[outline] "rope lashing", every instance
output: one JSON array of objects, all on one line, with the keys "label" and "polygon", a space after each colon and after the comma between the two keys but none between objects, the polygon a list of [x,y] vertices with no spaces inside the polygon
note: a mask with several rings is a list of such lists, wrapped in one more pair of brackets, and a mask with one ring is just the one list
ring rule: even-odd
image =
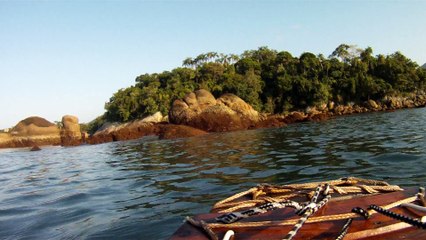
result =
[{"label": "rope lashing", "polygon": [[208,235],[211,240],[218,240],[218,237],[209,226],[206,222],[202,220],[198,221],[188,216],[185,219],[185,221],[196,227],[201,228],[204,232],[204,233]]},{"label": "rope lashing", "polygon": [[[425,189],[422,187],[420,187],[418,192],[415,197],[410,199],[411,201],[399,201],[394,203],[387,206],[381,207],[376,206],[372,207],[370,205],[370,211],[367,211],[361,208],[357,207],[351,211],[362,215],[366,219],[376,212],[381,213],[387,216],[394,218],[403,222],[379,228],[366,230],[348,234],[346,235],[347,229],[345,229],[346,224],[342,230],[342,234],[340,234],[336,240],[340,240],[344,237],[349,240],[353,239],[357,239],[366,237],[370,237],[381,234],[401,230],[413,226],[413,222],[414,224],[423,226],[423,229],[426,222],[426,216],[424,216],[419,220],[415,219],[392,212],[387,209],[398,206],[413,208],[414,209],[425,212],[426,208],[421,206],[416,205],[409,202],[417,200],[424,206],[426,206],[424,197],[425,195]],[[348,219],[347,224],[351,223],[353,219]],[[370,212],[374,210],[375,212]],[[406,222],[409,221],[410,223]]]},{"label": "rope lashing", "polygon": [[[287,226],[294,225],[299,221],[296,219],[289,219],[284,221],[280,220],[279,221],[275,220],[264,221],[248,222],[238,222],[229,224],[215,223],[209,223],[210,228],[251,228],[269,226]],[[316,223],[328,221],[346,220],[350,218],[355,218],[359,216],[358,213],[343,213],[339,214],[322,216],[314,216],[309,218],[305,223]],[[416,197],[413,196],[382,206],[382,208],[386,209],[390,209],[398,206],[404,203],[408,203],[416,201]],[[368,215],[373,215],[376,213],[374,210],[370,210]]]},{"label": "rope lashing", "polygon": [[[294,226],[292,230],[282,239],[285,240],[291,240],[297,233],[310,216],[314,214],[316,212],[328,202],[331,197],[329,193],[330,187],[328,183],[323,186],[319,185],[316,189],[314,194],[309,204],[297,212],[298,215],[302,214],[302,216],[299,220]],[[319,196],[321,192],[324,196],[324,197],[321,201],[317,203],[318,199]]]},{"label": "rope lashing", "polygon": [[[349,218],[344,225],[339,233],[338,238],[337,236],[336,240],[342,240],[345,236],[347,233],[350,226],[355,218]],[[370,216],[369,212],[359,207],[356,207],[351,210],[351,211],[360,215],[365,219],[368,219]]]},{"label": "rope lashing", "polygon": [[349,228],[353,221],[353,218],[349,218],[351,219],[348,219],[342,228],[337,238],[335,239],[338,240],[342,240],[345,236],[346,235]]},{"label": "rope lashing", "polygon": [[351,210],[353,211],[351,212],[356,213],[360,215],[365,219],[368,219],[370,217],[370,213],[367,211],[359,207],[356,207]]},{"label": "rope lashing", "polygon": [[419,191],[416,196],[417,196],[418,199],[424,207],[426,207],[425,192],[425,188],[421,187],[420,186]]},{"label": "rope lashing", "polygon": [[[285,239],[292,239],[300,229],[304,223],[314,223],[328,221],[347,220],[344,225],[337,238],[339,240],[349,238],[356,235],[347,232],[353,219],[361,215],[365,217],[377,213],[374,209],[366,210],[361,209],[359,212],[364,211],[364,215],[356,212],[322,216],[312,216],[331,199],[331,194],[334,194],[332,201],[342,201],[346,199],[351,199],[354,195],[361,196],[387,192],[402,191],[401,187],[394,185],[389,185],[387,182],[349,177],[335,180],[313,183],[294,184],[277,186],[277,185],[262,184],[243,192],[238,193],[215,204],[213,208],[214,212],[226,213],[216,218],[217,223],[206,223],[205,221],[188,218],[185,220],[190,224],[200,229],[211,239],[218,239],[217,235],[211,230],[218,228],[243,228],[273,226],[293,226],[293,228],[286,237]],[[286,207],[294,208],[300,217],[299,219],[294,219],[262,221],[254,221],[256,222],[244,221],[238,222],[238,220],[251,216]],[[396,207],[403,203],[409,203],[418,200],[422,205],[426,206],[424,189],[414,197],[407,198],[387,205],[382,207],[385,209]]]},{"label": "rope lashing", "polygon": [[302,209],[304,205],[294,201],[286,200],[288,201],[278,202],[270,202],[262,205],[258,207],[253,208],[240,212],[233,212],[221,215],[216,218],[216,221],[221,222],[227,224],[229,224],[251,216],[267,212],[276,209],[284,208],[289,207],[296,208],[294,209],[298,210]]},{"label": "rope lashing", "polygon": [[422,220],[416,219],[393,212],[382,208],[376,205],[371,205],[367,208],[373,210],[384,215],[397,220],[407,223],[411,225],[419,228],[426,229],[426,222],[422,221],[423,219]]},{"label": "rope lashing", "polygon": [[298,197],[307,196],[310,200],[314,192],[313,190],[318,186],[328,183],[330,186],[330,193],[336,193],[343,195],[357,193],[365,193],[369,194],[381,192],[387,192],[402,191],[401,187],[394,185],[390,185],[383,181],[364,179],[352,177],[340,178],[342,179],[320,182],[284,185],[279,185],[261,184],[246,191],[238,193],[234,195],[216,203],[213,207],[213,211],[224,213],[241,211],[241,209],[251,208],[268,202],[268,197],[273,195],[277,202],[281,202],[286,200],[290,200],[294,197]]}]

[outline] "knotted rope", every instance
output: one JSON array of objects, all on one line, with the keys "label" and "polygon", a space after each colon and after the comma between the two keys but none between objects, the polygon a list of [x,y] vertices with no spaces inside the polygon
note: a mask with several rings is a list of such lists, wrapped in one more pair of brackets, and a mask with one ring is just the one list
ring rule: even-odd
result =
[{"label": "knotted rope", "polygon": [[[271,226],[282,226],[295,225],[289,233],[284,239],[289,239],[293,238],[304,223],[312,223],[339,220],[348,220],[339,235],[338,239],[342,239],[345,235],[353,219],[360,215],[354,212],[324,216],[313,217],[311,216],[328,202],[333,194],[333,200],[351,197],[348,194],[359,194],[366,195],[389,192],[402,191],[403,189],[396,185],[390,185],[383,181],[365,179],[350,177],[335,180],[320,182],[276,186],[267,184],[262,184],[239,193],[218,202],[213,206],[212,211],[220,212],[224,214],[216,218],[217,223],[207,223],[203,221],[196,221],[191,218],[186,219],[191,224],[202,229],[212,239],[218,239],[213,230],[216,228],[241,228]],[[284,208],[291,207],[296,209],[296,213],[300,215],[301,219],[292,219],[281,221],[236,222],[242,219],[276,209]],[[381,207],[384,209],[389,209],[397,206],[403,203],[409,203],[415,201],[418,197],[412,197]],[[370,215],[377,213],[372,209],[367,212]],[[304,198],[308,201],[302,202],[294,200]],[[318,199],[321,193],[323,197],[319,202]],[[340,195],[340,197],[334,197],[334,195]]]},{"label": "knotted rope", "polygon": [[316,186],[328,184],[330,187],[330,194],[336,193],[340,195],[355,194],[369,194],[389,192],[402,191],[403,189],[396,185],[390,185],[386,182],[352,177],[348,177],[335,180],[310,183],[276,186],[267,184],[263,184],[232,196],[218,202],[213,206],[212,211],[215,211],[223,213],[228,212],[234,212],[243,209],[257,206],[268,203],[268,199],[272,196],[278,202],[282,202],[297,197],[304,197],[310,200],[315,192]]}]

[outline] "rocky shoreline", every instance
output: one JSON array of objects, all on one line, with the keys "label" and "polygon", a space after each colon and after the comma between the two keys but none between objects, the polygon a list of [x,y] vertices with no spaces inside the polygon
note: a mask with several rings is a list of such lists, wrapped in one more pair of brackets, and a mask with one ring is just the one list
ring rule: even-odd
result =
[{"label": "rocky shoreline", "polygon": [[320,107],[310,107],[303,111],[295,111],[287,114],[269,115],[259,113],[237,96],[230,94],[226,94],[217,99],[214,98],[212,94],[204,90],[199,90],[194,93],[190,93],[182,99],[174,102],[168,116],[161,118],[161,113],[157,113],[155,118],[151,117],[130,123],[110,126],[103,129],[88,138],[88,143],[95,144],[115,141],[135,139],[150,135],[157,135],[161,139],[167,139],[196,136],[207,134],[210,132],[226,132],[231,131],[264,128],[282,127],[293,123],[311,121],[323,121],[332,117],[352,114],[385,111],[393,111],[399,109],[421,107],[426,107],[426,94],[421,92],[404,97],[387,97],[379,102],[372,100],[367,101],[361,105],[352,104],[344,105],[337,105],[331,102]]},{"label": "rocky shoreline", "polygon": [[62,117],[61,127],[55,124],[50,122],[43,118],[35,116],[27,118],[21,121],[13,128],[6,132],[0,133],[0,148],[19,148],[28,147],[36,149],[39,146],[52,145],[73,146],[77,146],[85,143],[85,134],[81,132],[77,117],[68,115]]},{"label": "rocky shoreline", "polygon": [[309,107],[303,111],[296,111],[285,114],[273,115],[268,115],[257,112],[248,104],[238,97],[232,94],[225,94],[216,100],[210,92],[202,90],[187,94],[183,99],[175,100],[168,115],[164,117],[160,112],[143,119],[127,123],[107,123],[91,136],[81,132],[77,117],[67,115],[62,118],[62,128],[39,117],[30,117],[20,122],[8,133],[0,133],[0,148],[30,147],[48,145],[75,146],[83,144],[96,144],[135,139],[151,135],[157,136],[161,139],[169,139],[204,135],[210,132],[223,132],[263,128],[282,127],[293,123],[309,121],[323,121],[336,116],[383,111],[393,111],[398,109],[422,107],[426,107],[426,94],[422,92],[413,93],[404,97],[386,97],[379,101],[369,100],[360,105],[350,103],[346,105],[338,105],[332,102],[318,107]]}]

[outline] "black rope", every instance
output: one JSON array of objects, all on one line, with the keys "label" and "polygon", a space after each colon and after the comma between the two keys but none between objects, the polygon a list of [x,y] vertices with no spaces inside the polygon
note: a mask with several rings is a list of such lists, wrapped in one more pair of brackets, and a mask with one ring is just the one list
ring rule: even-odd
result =
[{"label": "black rope", "polygon": [[347,220],[345,224],[342,228],[337,238],[335,239],[338,240],[342,240],[347,233],[348,230],[350,226],[353,221],[353,218],[351,218]]},{"label": "black rope", "polygon": [[367,208],[370,209],[375,210],[375,211],[384,215],[403,222],[407,223],[411,225],[419,228],[426,229],[426,223],[419,221],[421,220],[416,219],[406,216],[387,210],[380,207],[376,205],[371,205]]},{"label": "black rope", "polygon": [[351,212],[356,213],[360,215],[365,219],[368,219],[370,216],[370,214],[368,213],[369,212],[359,207],[356,207],[351,210],[353,211]]},{"label": "black rope", "polygon": [[[339,234],[336,239],[337,240],[342,240],[345,236],[347,234],[348,230],[352,223],[354,219],[355,218],[351,218],[346,221],[346,222],[339,233]],[[352,209],[353,214],[354,213],[356,213],[363,217],[364,219],[368,219],[370,217],[369,213],[365,210],[359,207],[356,207]]]}]

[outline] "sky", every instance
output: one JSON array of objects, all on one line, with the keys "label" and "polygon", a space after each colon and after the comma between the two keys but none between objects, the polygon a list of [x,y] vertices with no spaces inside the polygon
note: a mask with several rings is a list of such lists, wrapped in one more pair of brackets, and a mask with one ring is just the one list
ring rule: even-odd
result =
[{"label": "sky", "polygon": [[41,116],[52,122],[61,120],[62,116],[69,114],[77,116],[81,122],[88,122],[104,113],[104,105],[117,90],[134,85],[136,77],[142,74],[166,71],[181,66],[183,59],[211,51],[237,54],[263,46],[280,51],[288,51],[297,57],[304,52],[321,53],[327,56],[342,42],[362,48],[372,47],[375,54],[389,54],[399,51],[420,65],[426,64],[426,1],[403,0],[349,1],[342,0],[330,1],[269,1],[265,0],[251,1],[117,1],[0,1],[0,129],[11,127],[28,116]]}]

